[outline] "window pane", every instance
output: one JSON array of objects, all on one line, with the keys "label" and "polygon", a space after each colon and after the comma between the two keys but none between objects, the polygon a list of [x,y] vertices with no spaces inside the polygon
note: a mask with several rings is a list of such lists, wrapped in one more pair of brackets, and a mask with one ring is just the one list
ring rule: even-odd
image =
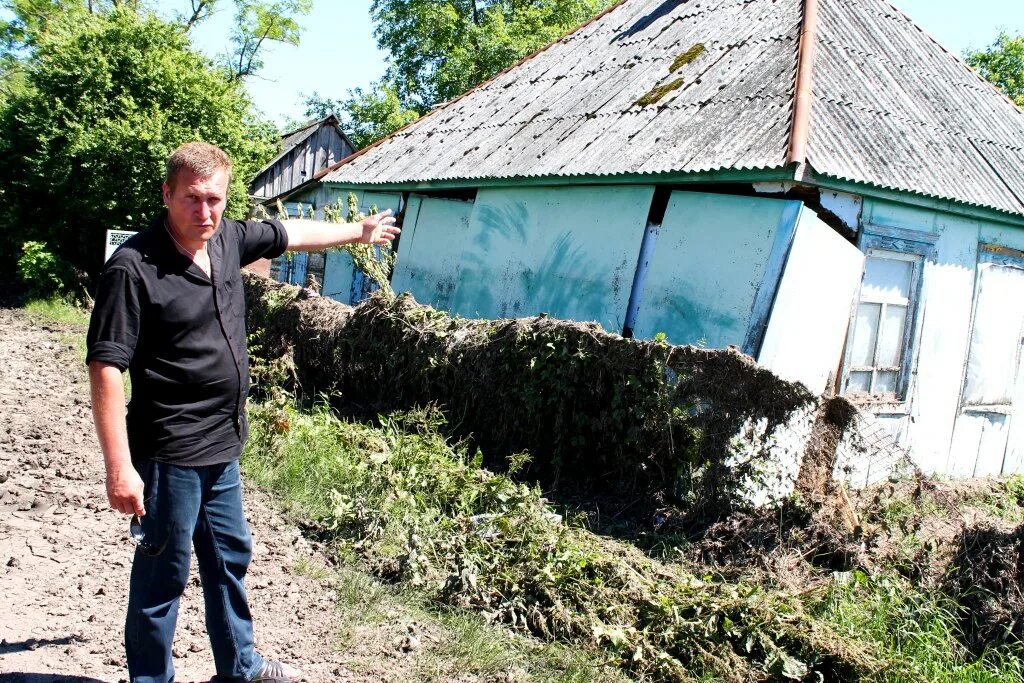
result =
[{"label": "window pane", "polygon": [[875,364],[878,367],[899,367],[902,357],[902,350],[907,310],[906,306],[893,305],[889,304],[886,308],[885,318],[882,322]]},{"label": "window pane", "polygon": [[847,393],[868,393],[870,390],[871,372],[851,372],[847,388]]},{"label": "window pane", "polygon": [[852,366],[873,366],[874,350],[876,344],[881,307],[879,304],[863,303],[858,306],[851,358]]},{"label": "window pane", "polygon": [[1024,270],[995,264],[981,264],[979,271],[979,284],[966,375],[964,398],[967,405],[1005,405],[1011,403],[1016,379],[1018,356],[1024,319]]},{"label": "window pane", "polygon": [[909,261],[870,256],[866,259],[861,301],[884,301],[909,302],[913,262]]},{"label": "window pane", "polygon": [[898,372],[885,372],[881,371],[876,373],[876,380],[873,394],[895,394],[897,385]]}]

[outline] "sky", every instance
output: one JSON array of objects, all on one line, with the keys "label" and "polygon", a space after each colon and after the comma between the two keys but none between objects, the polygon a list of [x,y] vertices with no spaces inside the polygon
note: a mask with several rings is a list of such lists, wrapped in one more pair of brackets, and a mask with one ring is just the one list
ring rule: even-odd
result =
[{"label": "sky", "polygon": [[[313,11],[301,20],[304,30],[299,46],[271,45],[264,54],[265,67],[258,76],[248,78],[247,86],[258,107],[278,125],[302,119],[304,112],[303,98],[316,91],[326,98],[342,98],[350,88],[368,87],[383,75],[386,68],[386,54],[377,48],[369,13],[370,0],[314,0]],[[965,49],[985,47],[995,39],[1000,29],[1016,34],[1024,34],[1024,0],[889,0],[911,17],[917,24],[951,51],[960,55]],[[225,9],[196,29],[193,39],[197,47],[212,56],[223,54],[228,48],[228,38],[232,21],[232,2],[220,0]],[[186,10],[189,0],[156,0],[155,5],[159,11],[168,15]]]}]

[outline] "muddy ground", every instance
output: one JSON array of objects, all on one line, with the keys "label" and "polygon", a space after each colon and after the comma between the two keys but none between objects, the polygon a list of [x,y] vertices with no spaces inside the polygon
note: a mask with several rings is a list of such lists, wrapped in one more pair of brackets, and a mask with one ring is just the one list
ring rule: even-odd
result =
[{"label": "muddy ground", "polygon": [[[0,646],[0,682],[117,681],[126,679],[122,641],[122,625],[133,546],[125,517],[109,509],[104,492],[102,458],[92,429],[86,372],[72,338],[58,327],[31,323],[22,311],[0,308]],[[273,506],[266,496],[251,488],[246,491],[247,512],[255,540],[254,560],[248,581],[259,649],[266,655],[301,665],[310,681],[364,681],[399,680],[401,666],[390,667],[386,652],[364,652],[387,647],[376,633],[365,639],[347,637],[346,648],[339,648],[337,635],[347,627],[337,610],[330,578],[314,578],[315,572],[296,570],[326,565],[327,561]],[[215,674],[203,623],[201,590],[194,571],[180,610],[175,646],[177,681],[205,681]],[[363,666],[361,673],[352,672],[345,663],[380,656],[381,666]]]}]

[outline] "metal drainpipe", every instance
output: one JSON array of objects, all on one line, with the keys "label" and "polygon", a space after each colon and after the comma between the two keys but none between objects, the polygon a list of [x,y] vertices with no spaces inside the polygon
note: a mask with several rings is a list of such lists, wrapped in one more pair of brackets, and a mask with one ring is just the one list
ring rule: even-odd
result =
[{"label": "metal drainpipe", "polygon": [[637,264],[627,307],[626,318],[622,334],[625,338],[632,338],[634,326],[639,313],[649,267],[657,237],[661,228],[661,223],[648,223],[643,236]]}]

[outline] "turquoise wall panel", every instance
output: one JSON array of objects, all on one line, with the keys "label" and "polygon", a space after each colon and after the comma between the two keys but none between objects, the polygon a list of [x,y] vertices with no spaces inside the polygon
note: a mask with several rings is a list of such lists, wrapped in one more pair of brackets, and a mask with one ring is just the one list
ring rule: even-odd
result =
[{"label": "turquoise wall panel", "polygon": [[649,187],[584,187],[481,190],[474,203],[411,195],[392,284],[397,291],[410,291],[418,300],[467,317],[500,317],[533,315],[545,312],[556,317],[597,321],[614,333],[621,330],[637,255],[653,190]]},{"label": "turquoise wall panel", "polygon": [[[663,331],[670,342],[678,344],[703,344],[711,348],[723,348],[729,345],[744,346],[749,328],[767,311],[758,311],[755,306],[770,308],[774,292],[801,206],[799,201],[675,191],[670,199],[649,267],[634,333],[637,338],[650,338]],[[759,296],[763,281],[770,289]]]},{"label": "turquoise wall panel", "polygon": [[352,304],[352,295],[353,279],[355,275],[355,266],[348,252],[336,249],[326,252],[324,279],[321,294],[346,304]]},{"label": "turquoise wall panel", "polygon": [[410,195],[391,286],[397,292],[410,292],[417,301],[445,310],[451,310],[453,294],[460,275],[460,263],[463,247],[469,239],[470,219],[473,209],[473,202]]},{"label": "turquoise wall panel", "polygon": [[647,186],[605,186],[597,187],[481,189],[474,204],[467,238],[461,244],[449,242],[446,247],[460,251],[450,311],[468,317],[520,317],[546,313],[554,317],[599,322],[607,331],[621,332],[635,268],[654,188]]}]

